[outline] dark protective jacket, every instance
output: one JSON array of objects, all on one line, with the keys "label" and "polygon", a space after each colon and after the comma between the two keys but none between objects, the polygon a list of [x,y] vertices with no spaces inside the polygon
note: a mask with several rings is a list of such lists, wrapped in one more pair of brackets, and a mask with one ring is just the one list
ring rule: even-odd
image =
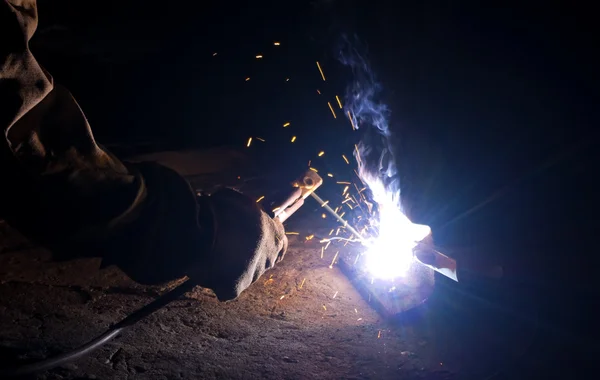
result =
[{"label": "dark protective jacket", "polygon": [[117,264],[135,281],[151,284],[162,282],[188,275],[204,286],[213,288],[220,299],[233,299],[284,255],[287,243],[282,225],[267,216],[255,202],[232,190],[223,190],[209,197],[198,197],[186,181],[177,172],[155,163],[124,163],[97,144],[85,116],[71,94],[63,87],[53,82],[52,76],[40,66],[29,50],[28,43],[37,26],[36,0],[0,0],[0,125],[5,135],[0,140],[0,217],[27,237],[49,248],[58,259],[86,256],[102,256],[105,264]]}]

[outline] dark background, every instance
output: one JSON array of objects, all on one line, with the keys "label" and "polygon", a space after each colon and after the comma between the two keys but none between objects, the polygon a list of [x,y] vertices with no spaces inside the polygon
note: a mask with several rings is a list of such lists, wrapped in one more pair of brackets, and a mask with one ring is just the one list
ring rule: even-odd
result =
[{"label": "dark background", "polygon": [[[348,168],[339,157],[342,152],[349,156],[361,132],[353,133],[346,119],[333,119],[325,103],[342,94],[351,76],[336,60],[335,46],[341,34],[356,35],[365,44],[375,75],[383,87],[382,98],[392,109],[391,126],[398,139],[398,159],[404,195],[414,220],[431,225],[438,244],[465,260],[478,256],[504,264],[506,275],[500,285],[464,287],[465,291],[500,303],[517,318],[531,319],[541,331],[530,351],[538,352],[540,362],[556,358],[588,360],[598,347],[595,307],[598,297],[597,273],[598,193],[596,184],[598,152],[595,130],[598,126],[596,36],[592,11],[579,4],[544,3],[521,5],[418,2],[358,1],[221,2],[201,5],[141,2],[76,2],[39,0],[40,26],[31,49],[52,74],[71,89],[89,118],[98,140],[119,150],[137,144],[139,149],[205,148],[220,145],[244,146],[249,136],[262,137],[267,143],[254,142],[249,151],[275,172],[295,173],[322,149],[328,153],[315,167],[346,176]],[[319,60],[329,80],[322,82],[314,61]],[[549,341],[556,343],[551,354],[543,350]],[[288,143],[292,135],[298,135],[298,144]],[[286,121],[293,123],[288,129],[280,127]],[[255,54],[264,54],[264,60],[255,60]],[[440,286],[455,286],[440,280]]]}]

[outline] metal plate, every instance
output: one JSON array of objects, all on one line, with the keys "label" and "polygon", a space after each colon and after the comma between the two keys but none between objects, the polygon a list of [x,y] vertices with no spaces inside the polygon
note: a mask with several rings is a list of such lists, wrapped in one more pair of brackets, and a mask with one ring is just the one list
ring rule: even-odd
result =
[{"label": "metal plate", "polygon": [[356,260],[358,253],[349,251],[339,258],[339,267],[365,299],[376,311],[386,318],[396,317],[423,304],[433,292],[435,281],[434,270],[414,261],[405,277],[393,280],[380,280],[371,278],[361,267],[360,258]]}]

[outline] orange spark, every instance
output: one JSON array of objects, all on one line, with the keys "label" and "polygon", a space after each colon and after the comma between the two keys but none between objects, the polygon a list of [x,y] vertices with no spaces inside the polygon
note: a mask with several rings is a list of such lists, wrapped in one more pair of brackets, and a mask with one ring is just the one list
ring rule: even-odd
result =
[{"label": "orange spark", "polygon": [[318,68],[324,82],[326,80],[322,69],[318,61],[316,63]]},{"label": "orange spark", "polygon": [[339,252],[340,251],[337,251],[333,258],[333,259],[329,267],[331,269],[332,269],[335,262],[338,256]]},{"label": "orange spark", "polygon": [[337,95],[335,97],[336,99],[340,109],[344,108],[343,107],[340,99]]},{"label": "orange spark", "polygon": [[355,130],[357,129],[354,123],[354,121],[351,115],[350,111],[347,112],[348,116],[348,117],[351,123],[352,129]]},{"label": "orange spark", "polygon": [[336,119],[337,117],[333,108],[330,102],[328,102],[328,105],[331,111],[334,118]]}]

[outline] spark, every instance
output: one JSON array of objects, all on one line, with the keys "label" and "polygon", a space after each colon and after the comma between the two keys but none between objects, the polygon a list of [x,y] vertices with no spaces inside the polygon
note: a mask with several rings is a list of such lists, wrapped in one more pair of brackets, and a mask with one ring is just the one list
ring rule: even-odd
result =
[{"label": "spark", "polygon": [[323,304],[322,306],[325,311],[327,310],[326,306]]},{"label": "spark", "polygon": [[342,195],[343,195],[348,191],[349,187],[350,186],[345,186],[344,191],[343,189]]},{"label": "spark", "polygon": [[302,289],[305,282],[306,278],[304,278],[301,283],[299,287],[301,289]]},{"label": "spark", "polygon": [[261,201],[266,197],[264,195],[262,196],[256,200],[257,203]]},{"label": "spark", "polygon": [[323,220],[324,218],[325,220],[327,216],[324,212],[322,215]]},{"label": "spark", "polygon": [[333,108],[330,102],[328,102],[328,105],[335,120],[337,117]]},{"label": "spark", "polygon": [[333,233],[335,229],[331,229],[329,233],[329,235],[330,237]]},{"label": "spark", "polygon": [[353,130],[357,130],[356,126],[355,126],[353,117],[351,115],[350,111],[347,112],[348,116],[349,120],[350,120],[351,124]]},{"label": "spark", "polygon": [[282,295],[280,298],[281,301],[285,296],[286,295]]},{"label": "spark", "polygon": [[288,235],[299,235],[299,232],[293,232],[289,231],[284,234]]},{"label": "spark", "polygon": [[338,293],[338,291],[336,291],[333,296],[332,298],[335,299]]},{"label": "spark", "polygon": [[291,123],[289,122],[287,122],[283,124],[283,126],[284,128],[290,126]]},{"label": "spark", "polygon": [[326,79],[324,75],[323,71],[319,62],[317,61],[316,63],[320,73],[323,80],[324,81],[326,81]]},{"label": "spark", "polygon": [[280,207],[277,207],[273,209],[272,212],[274,212],[280,209]]},{"label": "spark", "polygon": [[259,137],[256,137],[256,139],[262,142],[265,142],[265,140]]},{"label": "spark", "polygon": [[321,93],[319,89],[316,90],[319,95],[321,95]]},{"label": "spark", "polygon": [[357,309],[355,308],[354,310],[356,314],[358,313]]},{"label": "spark", "polygon": [[320,151],[318,154],[318,157],[322,157],[325,153],[324,151]]},{"label": "spark", "polygon": [[325,207],[329,202],[329,201],[330,200],[326,201],[320,205],[322,206],[320,207]]},{"label": "spark", "polygon": [[357,321],[360,321],[364,318],[358,318]]},{"label": "spark", "polygon": [[290,79],[291,78],[286,78],[285,80],[287,83]]},{"label": "spark", "polygon": [[252,142],[252,137],[250,137],[247,142],[247,147],[251,147],[250,146]]},{"label": "spark", "polygon": [[308,236],[304,239],[306,239],[308,241],[313,239],[314,238],[314,234],[312,234]]},{"label": "spark", "polygon": [[308,165],[310,168],[312,160],[309,160],[308,163],[307,167]]},{"label": "spark", "polygon": [[346,156],[344,155],[342,155],[342,156],[344,160],[347,164],[351,164],[350,163]]},{"label": "spark", "polygon": [[257,56],[256,54],[256,59],[262,59],[263,57],[263,55],[259,54]]},{"label": "spark", "polygon": [[251,80],[250,79],[250,77],[248,77],[244,80],[247,81]]},{"label": "spark", "polygon": [[379,338],[377,339],[381,338],[381,330],[379,330],[377,338]]},{"label": "spark", "polygon": [[333,174],[332,173],[328,173],[327,176],[333,178]]},{"label": "spark", "polygon": [[332,261],[329,267],[331,269],[332,269],[335,262],[338,256],[339,252],[340,251],[337,251],[334,256]]},{"label": "spark", "polygon": [[309,167],[309,169],[315,172],[318,172],[318,170],[312,167]]},{"label": "spark", "polygon": [[325,246],[324,248],[322,245],[321,250],[321,254],[320,258],[323,259],[324,255]]},{"label": "spark", "polygon": [[337,95],[335,97],[336,99],[340,109],[344,108],[343,107],[340,99]]},{"label": "spark", "polygon": [[324,250],[327,250],[329,246],[331,243],[332,242],[328,242],[324,248]]},{"label": "spark", "polygon": [[297,137],[296,136],[292,136],[291,141],[293,144],[295,142]]},{"label": "spark", "polygon": [[336,184],[350,185],[351,183],[352,182],[342,181],[337,181]]},{"label": "spark", "polygon": [[274,42],[274,46],[280,46],[280,42]]},{"label": "spark", "polygon": [[218,53],[216,52],[212,54],[213,58],[215,55],[216,57]]}]

